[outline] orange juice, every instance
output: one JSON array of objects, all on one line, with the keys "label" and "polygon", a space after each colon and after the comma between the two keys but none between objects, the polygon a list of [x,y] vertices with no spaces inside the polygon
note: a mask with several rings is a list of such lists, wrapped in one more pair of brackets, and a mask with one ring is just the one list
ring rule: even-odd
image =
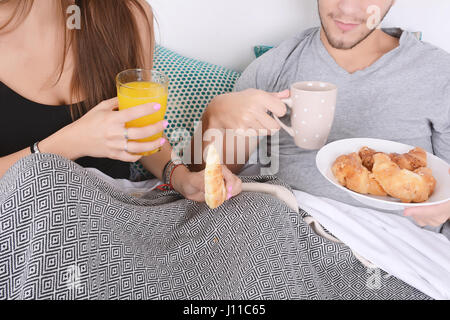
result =
[{"label": "orange juice", "polygon": [[[135,82],[131,82],[118,86],[118,90],[119,110],[127,109],[148,103],[156,103],[161,105],[161,109],[152,114],[143,117],[126,123],[126,128],[135,127],[142,127],[151,125],[163,120],[164,118],[167,107],[168,91],[166,85],[148,81],[137,81]],[[162,132],[150,137],[135,141],[144,142],[154,141],[162,138]],[[144,153],[142,155],[147,156],[160,151],[160,149]]]}]

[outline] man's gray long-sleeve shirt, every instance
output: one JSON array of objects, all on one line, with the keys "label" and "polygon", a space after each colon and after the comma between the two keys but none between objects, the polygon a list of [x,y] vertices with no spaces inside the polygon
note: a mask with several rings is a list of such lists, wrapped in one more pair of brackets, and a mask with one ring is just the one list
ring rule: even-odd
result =
[{"label": "man's gray long-sleeve shirt", "polygon": [[[424,148],[450,163],[450,54],[432,45],[418,40],[412,33],[396,29],[384,30],[390,34],[400,36],[400,46],[386,54],[366,69],[351,74],[339,66],[325,48],[320,38],[320,28],[312,28],[291,39],[287,40],[252,63],[243,74],[236,85],[236,91],[254,88],[272,92],[282,91],[295,82],[316,80],[334,83],[339,87],[335,120],[328,142],[349,138],[371,138],[386,139]],[[281,130],[279,141],[279,171],[274,173],[294,188],[315,195],[330,198],[358,206],[362,206],[343,191],[330,184],[318,171],[315,164],[316,151],[302,150],[295,145],[292,137]],[[289,124],[289,114],[282,121]]]}]

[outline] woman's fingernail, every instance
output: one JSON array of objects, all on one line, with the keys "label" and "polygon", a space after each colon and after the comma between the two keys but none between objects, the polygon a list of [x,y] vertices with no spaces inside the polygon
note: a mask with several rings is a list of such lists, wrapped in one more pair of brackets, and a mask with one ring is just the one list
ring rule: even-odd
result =
[{"label": "woman's fingernail", "polygon": [[228,195],[227,200],[230,200],[232,196],[231,192],[230,194],[229,192]]},{"label": "woman's fingernail", "polygon": [[231,185],[228,189],[229,193],[233,192],[232,191],[232,187]]},{"label": "woman's fingernail", "polygon": [[155,110],[157,111],[161,109],[161,105],[159,104],[155,104],[154,107]]},{"label": "woman's fingernail", "polygon": [[166,120],[164,120],[163,124],[164,128],[167,128],[169,124],[170,123]]},{"label": "woman's fingernail", "polygon": [[160,144],[161,146],[165,144],[166,142],[166,138],[165,140],[164,138],[160,140]]}]

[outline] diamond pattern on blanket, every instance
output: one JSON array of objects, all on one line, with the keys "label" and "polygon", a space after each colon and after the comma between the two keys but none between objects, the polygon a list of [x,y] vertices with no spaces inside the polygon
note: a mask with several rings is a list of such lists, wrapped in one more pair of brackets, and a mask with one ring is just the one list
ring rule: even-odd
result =
[{"label": "diamond pattern on blanket", "polygon": [[[33,155],[18,161],[0,181],[0,299],[430,299],[428,297],[394,277],[381,277],[379,286],[375,289],[368,286],[368,272],[345,245],[332,243],[316,235],[302,219],[307,213],[297,214],[277,199],[267,195],[255,193],[244,193],[232,199],[219,209],[212,211],[206,205],[182,199],[176,192],[150,192],[142,199],[134,198],[123,193],[75,163],[54,155]],[[273,177],[253,177],[242,180],[286,185]]]}]

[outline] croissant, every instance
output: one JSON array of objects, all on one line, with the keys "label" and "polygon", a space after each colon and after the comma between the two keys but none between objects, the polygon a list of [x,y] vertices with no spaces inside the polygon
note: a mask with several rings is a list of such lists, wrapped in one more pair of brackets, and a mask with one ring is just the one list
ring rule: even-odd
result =
[{"label": "croissant", "polygon": [[416,169],[414,172],[419,175],[422,176],[424,180],[427,184],[429,188],[430,194],[431,196],[434,192],[436,187],[436,180],[433,175],[431,169],[426,167],[421,167],[423,168]]},{"label": "croissant", "polygon": [[359,155],[362,161],[363,166],[367,168],[370,171],[372,171],[373,165],[373,155],[377,153],[376,151],[367,147],[363,147],[359,152]]},{"label": "croissant", "polygon": [[216,208],[223,204],[227,197],[226,189],[222,171],[222,166],[220,162],[219,156],[213,144],[211,144],[208,150],[206,161],[205,178],[205,196],[206,204],[212,209]]},{"label": "croissant", "polygon": [[376,180],[374,175],[363,165],[360,156],[356,153],[352,153],[352,154],[340,156],[335,162],[332,167],[332,171],[340,184],[355,192],[363,194],[369,194],[379,196],[386,196],[387,194],[380,184]]},{"label": "croissant", "polygon": [[408,152],[409,153],[401,154],[393,153],[389,155],[392,161],[396,163],[402,169],[406,169],[412,171],[416,170],[423,167],[427,167],[427,155],[426,151],[421,148],[415,148]]},{"label": "croissant", "polygon": [[[388,155],[393,162],[397,164],[401,169],[406,169],[412,171],[416,170],[423,167],[427,167],[427,155],[426,151],[421,148],[416,147],[407,153],[403,154],[393,153]],[[367,147],[363,147],[359,152],[359,156],[361,157],[363,165],[369,170],[372,171],[374,160],[373,156],[379,152],[376,151]]]},{"label": "croissant", "polygon": [[373,173],[376,179],[387,193],[391,196],[400,200],[405,203],[412,203],[410,202],[420,203],[428,200],[430,196],[434,191],[436,181],[432,175],[431,169],[427,168],[420,168],[413,171],[405,169],[401,169],[399,165],[393,161],[387,154],[378,153],[373,156],[374,160]]}]

